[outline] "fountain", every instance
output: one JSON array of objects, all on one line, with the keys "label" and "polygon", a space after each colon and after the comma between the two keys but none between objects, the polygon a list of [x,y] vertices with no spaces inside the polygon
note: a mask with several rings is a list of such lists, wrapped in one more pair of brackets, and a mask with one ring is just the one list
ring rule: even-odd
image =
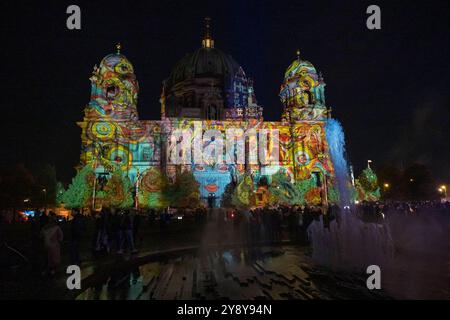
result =
[{"label": "fountain", "polygon": [[335,185],[339,192],[340,212],[336,212],[337,218],[330,223],[330,228],[324,228],[322,221],[315,221],[309,226],[308,231],[313,251],[313,260],[316,264],[325,266],[335,270],[355,272],[364,272],[369,265],[375,264],[380,266],[387,266],[393,255],[393,248],[389,228],[386,224],[364,223],[357,215],[356,208],[350,205],[350,179],[348,166],[345,157],[345,144],[344,135],[341,124],[337,120],[329,119],[326,126],[326,135],[335,172]]},{"label": "fountain", "polygon": [[450,259],[448,228],[450,227],[450,217],[430,207],[414,213],[406,213],[393,208],[389,210],[383,209],[383,219],[377,223],[373,222],[369,223],[362,221],[358,207],[351,205],[350,196],[350,186],[348,168],[345,158],[345,144],[343,131],[339,121],[329,119],[326,128],[327,139],[336,176],[335,187],[339,190],[341,211],[336,212],[336,219],[330,223],[329,228],[325,228],[321,216],[320,221],[313,221],[308,228],[308,234],[312,248],[312,259],[315,264],[333,272],[342,272],[357,276],[366,273],[367,267],[371,265],[379,265],[381,272],[381,285],[383,290],[392,297],[403,299],[432,299],[450,296],[448,266]]},{"label": "fountain", "polygon": [[325,129],[326,133],[326,137],[328,144],[332,162],[334,167],[335,175],[335,182],[337,189],[339,192],[339,196],[341,207],[349,206],[350,202],[349,188],[348,187],[350,180],[349,176],[349,172],[347,162],[344,156],[345,154],[345,142],[344,133],[341,125],[338,120],[332,119],[328,119]]}]

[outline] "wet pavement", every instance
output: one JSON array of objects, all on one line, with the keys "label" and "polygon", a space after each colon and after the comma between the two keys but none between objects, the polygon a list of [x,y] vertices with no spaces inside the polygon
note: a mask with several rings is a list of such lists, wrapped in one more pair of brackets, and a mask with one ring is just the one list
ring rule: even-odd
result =
[{"label": "wet pavement", "polygon": [[[450,291],[446,281],[434,280],[429,276],[432,264],[428,264],[427,270],[423,270],[424,262],[414,269],[420,270],[407,278],[401,269],[395,277],[389,277],[395,282],[388,294],[378,290],[367,290],[366,285],[367,274],[348,273],[319,267],[312,262],[310,247],[290,240],[286,231],[278,242],[267,241],[267,235],[263,234],[257,242],[245,236],[245,230],[232,224],[218,221],[217,212],[213,212],[210,219],[204,224],[200,225],[186,221],[174,223],[165,231],[151,225],[143,228],[138,246],[139,252],[135,254],[128,253],[121,255],[114,253],[93,254],[91,240],[94,234],[87,234],[82,247],[82,290],[69,291],[66,287],[65,267],[70,263],[66,260],[55,277],[42,276],[26,267],[16,271],[13,276],[4,277],[0,283],[0,299],[49,299],[112,300],[191,299],[195,300],[212,299],[346,299],[439,298],[450,297]],[[437,262],[431,249],[421,253],[421,260]],[[409,257],[404,250],[405,266],[414,267],[415,256]],[[418,292],[419,282],[421,287],[435,288],[431,294]],[[22,251],[27,253],[26,243],[17,236],[17,244],[23,243]],[[63,258],[67,260],[67,241],[63,246]],[[444,267],[444,276],[449,264],[434,263]]]},{"label": "wet pavement", "polygon": [[[178,254],[176,250],[171,252],[164,251],[143,255],[141,263],[130,263],[119,268],[116,264],[111,266],[113,270],[107,268],[100,271],[93,270],[88,281],[92,285],[74,298],[81,300],[140,300],[161,299],[165,300],[180,299],[195,300],[214,299],[262,299],[266,300],[301,299],[388,299],[381,291],[371,291],[366,288],[366,278],[354,274],[348,275],[314,267],[308,251],[309,246],[288,245],[286,241],[268,245],[254,243],[243,235],[243,230],[222,224],[217,218],[217,212],[212,212],[211,217],[206,224],[198,246],[179,248],[185,251]],[[154,261],[144,262],[149,259]]]},{"label": "wet pavement", "polygon": [[78,300],[139,300],[162,299],[166,300],[179,299],[187,300],[194,299],[202,300],[207,299],[261,299],[265,300],[302,299],[385,299],[389,298],[378,291],[368,290],[365,285],[366,281],[364,277],[329,272],[324,269],[313,268],[304,248],[295,246],[283,246],[279,247],[263,247],[203,250],[164,261],[157,261],[121,270],[117,270],[110,274],[106,280],[100,281],[77,296]]}]

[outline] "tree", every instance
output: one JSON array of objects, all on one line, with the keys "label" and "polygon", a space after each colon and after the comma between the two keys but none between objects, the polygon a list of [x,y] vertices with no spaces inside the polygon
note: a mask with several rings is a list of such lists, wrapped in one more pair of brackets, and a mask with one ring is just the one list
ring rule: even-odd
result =
[{"label": "tree", "polygon": [[56,187],[56,205],[60,206],[62,202],[63,204],[63,198],[65,191],[64,185],[60,182],[57,182]]},{"label": "tree", "polygon": [[329,185],[327,189],[328,191],[328,201],[329,203],[338,204],[340,199],[340,197],[338,189],[333,185]]},{"label": "tree", "polygon": [[91,197],[92,192],[93,188],[92,178],[94,174],[93,168],[89,165],[87,165],[81,169],[73,179],[67,190],[63,195],[62,199],[66,208],[73,209],[78,208],[83,208],[88,205],[88,201]]},{"label": "tree", "polygon": [[424,164],[415,163],[410,166],[404,170],[402,178],[402,184],[405,191],[405,195],[408,200],[422,200],[437,199],[435,183],[430,170]]},{"label": "tree", "polygon": [[315,179],[312,176],[311,178],[297,181],[294,183],[294,187],[296,190],[296,198],[294,204],[298,205],[303,204],[307,204],[305,203],[316,205],[320,205],[322,201],[321,196],[321,190],[317,186]]},{"label": "tree", "polygon": [[188,171],[181,172],[178,170],[175,177],[175,181],[172,183],[167,183],[164,187],[162,193],[165,203],[172,206],[177,207],[195,207],[199,206],[200,202],[200,194],[199,189],[200,185],[195,178],[192,172]]},{"label": "tree", "polygon": [[431,172],[427,166],[417,163],[415,163],[402,170],[390,165],[381,166],[377,171],[378,180],[383,190],[382,195],[384,199],[401,200],[428,200],[437,199],[435,189],[436,191],[436,184]]},{"label": "tree", "polygon": [[377,176],[373,170],[369,167],[364,169],[360,175],[355,183],[359,192],[360,200],[371,201],[377,201],[380,197],[380,189],[378,185],[378,181]]},{"label": "tree", "polygon": [[232,204],[238,207],[244,207],[248,208],[254,204],[254,188],[253,179],[251,174],[247,173],[240,177],[232,197]]},{"label": "tree", "polygon": [[402,186],[402,176],[403,172],[394,166],[390,165],[383,165],[376,170],[377,177],[380,185],[382,189],[382,195],[383,199],[390,199],[399,200],[405,198],[404,189]]},{"label": "tree", "polygon": [[235,183],[232,180],[225,188],[221,201],[221,207],[229,208],[230,207],[233,205],[232,201],[234,192],[236,187]]},{"label": "tree", "polygon": [[29,206],[30,205],[30,201],[33,195],[35,187],[35,183],[34,178],[28,169],[21,164],[2,169],[0,176],[0,206],[4,209],[10,209],[19,210]]},{"label": "tree", "polygon": [[139,206],[145,208],[162,208],[167,205],[163,198],[162,191],[168,183],[166,176],[162,174],[160,169],[156,167],[153,167],[144,172],[140,180],[139,187],[139,192],[138,196]]},{"label": "tree", "polygon": [[272,182],[269,187],[270,197],[270,202],[273,204],[296,205],[309,204],[319,205],[322,201],[320,188],[316,187],[316,183],[315,178],[311,177],[308,179],[299,180],[293,183],[290,180],[289,176],[284,171],[280,171],[272,176]]},{"label": "tree", "polygon": [[289,176],[282,170],[281,170],[271,176],[271,182],[269,186],[269,203],[274,204],[281,204],[290,205],[294,203],[297,196],[297,191],[294,187],[290,180]]},{"label": "tree", "polygon": [[118,167],[113,173],[111,177],[106,184],[104,189],[105,195],[104,194],[103,204],[108,207],[115,208],[126,209],[132,207],[134,202],[132,193],[133,187],[132,183],[128,176],[124,174],[122,170]]}]

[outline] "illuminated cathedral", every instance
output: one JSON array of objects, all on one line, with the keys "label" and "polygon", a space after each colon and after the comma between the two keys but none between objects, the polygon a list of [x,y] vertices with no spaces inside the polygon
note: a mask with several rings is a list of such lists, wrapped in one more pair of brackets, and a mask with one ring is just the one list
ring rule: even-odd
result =
[{"label": "illuminated cathedral", "polygon": [[[120,167],[138,189],[158,193],[157,177],[161,175],[173,178],[178,170],[187,170],[193,173],[200,186],[200,196],[204,200],[213,195],[218,206],[227,185],[236,182],[248,172],[256,186],[262,177],[270,183],[272,175],[282,172],[292,181],[311,181],[307,201],[319,204],[327,203],[333,185],[334,171],[327,139],[326,127],[331,117],[325,102],[325,84],[321,75],[309,61],[303,60],[297,51],[297,57],[286,70],[279,94],[283,110],[280,122],[263,121],[263,107],[258,104],[252,80],[246,74],[241,66],[229,55],[216,48],[210,29],[209,20],[206,20],[206,30],[199,49],[185,56],[177,62],[168,77],[163,82],[160,100],[161,108],[161,120],[140,120],[137,109],[139,86],[132,63],[122,54],[120,44],[115,53],[107,55],[91,73],[91,99],[86,107],[83,121],[77,123],[82,129],[82,143],[80,166],[92,164],[98,177],[107,178],[115,168]],[[248,130],[257,129],[278,130],[276,161],[247,161],[246,157],[244,163],[218,163],[193,160],[189,163],[175,164],[168,161],[169,154],[173,153],[180,141],[171,138],[171,133],[178,129],[194,130],[194,126],[204,131],[211,129],[224,133],[229,128]],[[214,143],[214,136],[210,141],[200,140],[203,145]],[[274,144],[269,142],[265,148],[270,149]]]}]

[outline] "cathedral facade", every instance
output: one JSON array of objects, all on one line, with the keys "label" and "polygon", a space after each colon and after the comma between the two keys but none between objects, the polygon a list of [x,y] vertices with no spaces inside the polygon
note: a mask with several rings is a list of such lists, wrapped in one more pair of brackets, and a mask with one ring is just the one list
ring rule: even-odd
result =
[{"label": "cathedral facade", "polygon": [[[263,121],[263,107],[258,104],[252,80],[247,77],[242,67],[230,56],[215,48],[208,21],[200,49],[181,58],[163,84],[161,96],[161,120],[140,120],[137,111],[139,87],[132,64],[122,53],[119,44],[116,53],[109,54],[94,68],[91,78],[91,98],[85,109],[84,120],[78,123],[82,130],[82,142],[80,166],[93,165],[97,176],[106,178],[119,166],[137,188],[145,189],[149,192],[159,192],[155,178],[162,174],[173,180],[178,169],[192,171],[200,186],[200,195],[205,200],[213,194],[218,206],[227,184],[237,183],[244,174],[249,173],[256,185],[263,176],[269,183],[273,174],[283,172],[292,181],[312,180],[310,202],[323,203],[328,202],[329,190],[333,185],[334,171],[326,134],[326,124],[330,117],[329,110],[325,105],[324,80],[310,62],[301,59],[299,54],[286,70],[279,94],[283,110],[280,122]],[[239,154],[233,153],[231,161],[213,161],[191,156],[196,148],[210,148],[224,138],[229,130],[243,134],[231,143],[244,144],[245,150],[244,161],[236,161]],[[262,160],[258,151],[252,160],[248,155],[254,145],[275,156]],[[173,134],[177,132],[199,133],[201,138],[196,140],[193,135],[183,136]],[[249,132],[266,132],[269,139],[262,139],[260,135],[251,136]],[[181,162],[169,161],[173,157],[186,160]],[[206,135],[207,131],[217,133]]]}]

